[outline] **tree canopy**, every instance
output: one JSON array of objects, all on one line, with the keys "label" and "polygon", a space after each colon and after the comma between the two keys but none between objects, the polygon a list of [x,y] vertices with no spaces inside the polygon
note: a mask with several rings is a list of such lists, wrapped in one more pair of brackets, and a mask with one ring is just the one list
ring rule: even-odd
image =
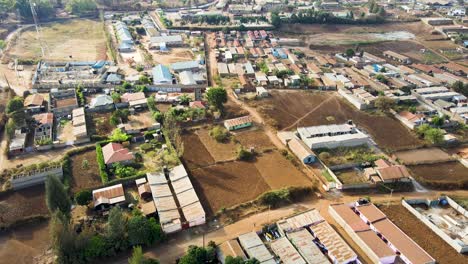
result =
[{"label": "tree canopy", "polygon": [[59,211],[66,215],[70,214],[71,206],[71,202],[67,193],[64,186],[60,180],[55,176],[50,175],[46,179],[45,185],[46,193],[46,203],[49,210],[52,213],[58,210]]},{"label": "tree canopy", "polygon": [[215,107],[219,110],[223,110],[223,106],[227,101],[227,92],[224,88],[220,87],[215,87],[210,89],[209,89],[207,93],[206,94],[207,99],[210,104],[211,105]]}]

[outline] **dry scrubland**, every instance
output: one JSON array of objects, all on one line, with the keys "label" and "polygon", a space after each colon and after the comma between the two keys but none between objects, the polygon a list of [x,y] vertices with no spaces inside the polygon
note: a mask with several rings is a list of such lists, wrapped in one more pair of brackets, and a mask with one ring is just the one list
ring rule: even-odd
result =
[{"label": "dry scrubland", "polygon": [[[218,143],[209,136],[207,128],[193,132],[187,132],[183,134],[184,148],[183,160],[190,172],[196,189],[209,215],[213,215],[222,208],[226,208],[255,199],[261,194],[269,190],[292,186],[311,186],[309,179],[290,162],[277,151],[262,130],[248,130],[234,133],[229,143]],[[234,142],[238,142],[247,149],[253,147],[259,154],[254,161],[247,162],[235,160],[237,146]]]},{"label": "dry scrubland", "polygon": [[311,126],[343,123],[351,120],[370,134],[376,143],[382,148],[392,150],[404,149],[421,146],[423,142],[397,120],[387,116],[377,115],[373,115],[358,110],[341,99],[336,93],[322,92],[287,91],[289,92],[272,91],[270,97],[261,101],[253,103],[265,118],[267,123],[274,125],[280,130],[293,130],[300,126]]},{"label": "dry scrubland", "polygon": [[[87,19],[77,19],[64,22],[46,24],[42,25],[41,38],[46,45],[46,59],[59,61],[70,60],[71,55],[73,61],[90,61],[106,59],[106,49],[105,36],[101,22]],[[23,59],[36,59],[41,57],[41,46],[39,41],[37,41],[37,35],[33,26],[22,32],[15,44],[9,52],[9,55]]]}]

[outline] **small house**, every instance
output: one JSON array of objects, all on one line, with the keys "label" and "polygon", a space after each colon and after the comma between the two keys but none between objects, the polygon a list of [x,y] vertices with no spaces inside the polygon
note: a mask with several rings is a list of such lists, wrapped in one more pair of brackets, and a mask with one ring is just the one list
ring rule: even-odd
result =
[{"label": "small house", "polygon": [[94,209],[99,210],[106,209],[110,207],[111,206],[118,205],[124,203],[125,203],[126,199],[124,193],[123,185],[121,184],[116,184],[118,185],[109,186],[104,188],[93,190],[92,195],[93,195],[93,199]]},{"label": "small house", "polygon": [[111,96],[103,94],[101,94],[92,99],[90,105],[91,108],[105,109],[109,109],[113,108],[113,100]]},{"label": "small house", "polygon": [[245,116],[241,117],[227,120],[224,121],[224,126],[230,131],[237,130],[248,127],[252,126],[253,122],[250,116]]},{"label": "small house", "polygon": [[109,143],[103,147],[102,148],[103,155],[105,164],[109,166],[111,166],[116,163],[129,163],[133,161],[134,160],[134,156],[132,152],[131,152],[126,148],[124,148],[121,144],[117,143]]},{"label": "small house", "polygon": [[268,97],[269,95],[268,91],[263,87],[256,87],[256,93],[257,97],[264,98],[264,97]]},{"label": "small house", "polygon": [[312,150],[299,139],[295,137],[294,137],[287,143],[289,148],[304,164],[310,164],[315,162],[316,161],[316,157]]},{"label": "small house", "polygon": [[45,101],[43,96],[39,94],[31,94],[26,97],[24,101],[24,105],[26,108],[27,109],[33,113],[37,113],[41,111],[44,107],[44,103]]}]

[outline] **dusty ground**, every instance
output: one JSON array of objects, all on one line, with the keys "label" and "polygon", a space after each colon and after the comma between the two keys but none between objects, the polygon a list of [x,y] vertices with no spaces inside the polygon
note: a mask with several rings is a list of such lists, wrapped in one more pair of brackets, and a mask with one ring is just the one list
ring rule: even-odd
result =
[{"label": "dusty ground", "polygon": [[355,184],[364,183],[368,181],[354,169],[350,169],[348,170],[344,170],[336,172],[335,173],[339,180],[344,184]]},{"label": "dusty ground", "polygon": [[70,120],[69,122],[66,122],[64,126],[59,126],[57,129],[58,139],[62,142],[68,142],[73,141],[77,138],[73,135],[73,124]]},{"label": "dusty ground", "polygon": [[[106,59],[106,51],[105,36],[100,22],[87,19],[70,20],[65,22],[42,25],[42,29],[41,38],[44,43],[47,60],[70,60],[69,55],[74,60],[89,61]],[[37,36],[34,28],[30,28],[21,34],[12,48],[9,52],[9,55],[26,59],[39,58],[41,55],[41,46],[39,41],[36,40]]]},{"label": "dusty ground", "polygon": [[132,129],[138,129],[147,128],[151,126],[155,123],[154,119],[152,117],[150,112],[144,112],[140,113],[136,113],[128,116],[129,121],[126,124],[130,125]]},{"label": "dusty ground", "polygon": [[254,148],[256,152],[263,152],[263,151],[275,148],[274,144],[273,144],[263,130],[262,130],[255,128],[251,130],[246,130],[239,132],[234,132],[233,134],[236,140],[243,146],[247,149]]},{"label": "dusty ground", "polygon": [[402,151],[394,153],[394,156],[399,159],[401,163],[408,165],[435,163],[447,161],[453,158],[445,152],[438,148],[423,148],[425,149],[410,150],[406,151]]},{"label": "dusty ground", "polygon": [[237,147],[235,143],[231,140],[227,142],[222,143],[218,142],[209,135],[209,129],[200,129],[195,132],[198,136],[205,147],[216,162],[223,161],[232,160],[236,159],[236,153]]},{"label": "dusty ground", "polygon": [[236,161],[222,164],[214,165],[200,169],[196,169],[191,172],[194,181],[194,185],[205,208],[209,207],[208,215],[212,215],[222,208],[227,208],[237,204],[253,200],[266,191],[270,190],[269,186],[265,181],[257,169],[254,163]]},{"label": "dusty ground", "polygon": [[311,126],[342,123],[351,120],[370,134],[376,143],[382,148],[391,150],[395,150],[419,146],[423,144],[415,135],[406,128],[397,120],[387,116],[373,115],[358,110],[348,104],[335,93],[294,91],[272,91],[270,97],[264,100],[255,103],[258,110],[266,119],[266,123],[276,126],[280,130],[293,130],[300,126]]},{"label": "dusty ground", "polygon": [[110,134],[110,133],[116,128],[109,123],[112,113],[110,112],[107,113],[91,113],[91,118],[92,122],[90,123],[91,127],[90,130],[90,134],[94,134],[106,136]]},{"label": "dusty ground", "polygon": [[188,48],[171,48],[169,52],[165,53],[156,52],[150,49],[150,53],[153,55],[153,59],[156,64],[162,64],[167,65],[175,62],[192,60],[193,59],[193,55],[190,49]]},{"label": "dusty ground", "polygon": [[[71,181],[72,192],[75,192],[81,190],[100,186],[102,184],[96,159],[96,151],[90,150],[85,152],[72,156],[71,160],[72,174],[72,183]],[[87,160],[87,166],[83,161]]]},{"label": "dusty ground", "polygon": [[395,204],[388,207],[385,205],[379,207],[387,216],[393,222],[429,254],[438,261],[436,263],[445,264],[449,264],[468,263],[468,255],[459,254],[451,247],[423,223],[419,220],[400,204]]},{"label": "dusty ground", "polygon": [[226,118],[224,119],[230,119],[243,116],[248,115],[248,112],[243,109],[230,99],[228,99],[228,102],[224,105],[225,109],[224,108],[225,113],[224,117]]},{"label": "dusty ground", "polygon": [[210,154],[199,138],[196,134],[191,132],[187,132],[182,136],[184,145],[184,150],[183,159],[186,163],[189,169],[193,169],[201,167],[207,166],[214,163],[215,161]]},{"label": "dusty ground", "polygon": [[450,189],[459,188],[464,189],[468,188],[468,169],[459,162],[457,161],[453,161],[451,162],[447,162],[434,164],[422,165],[408,166],[413,176],[425,183],[433,187],[437,187],[445,189]]},{"label": "dusty ground", "polygon": [[255,166],[271,189],[279,189],[288,186],[311,186],[312,182],[300,171],[289,161],[284,158],[277,150],[272,152],[264,153],[256,158]]},{"label": "dusty ground", "polygon": [[33,216],[38,215],[44,215],[48,214],[48,210],[45,203],[45,191],[43,186],[35,186],[37,187],[32,187],[18,191],[4,195],[1,195],[0,200],[0,226],[7,225],[11,224],[19,220]]}]

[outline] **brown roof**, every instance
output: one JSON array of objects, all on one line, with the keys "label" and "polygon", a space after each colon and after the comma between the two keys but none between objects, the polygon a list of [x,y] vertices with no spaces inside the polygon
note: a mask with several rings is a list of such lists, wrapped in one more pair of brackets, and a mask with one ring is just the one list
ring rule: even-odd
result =
[{"label": "brown roof", "polygon": [[42,125],[47,124],[51,124],[53,123],[53,119],[54,117],[53,113],[41,113],[43,114],[34,115],[33,117],[36,121],[37,122]]},{"label": "brown roof", "polygon": [[229,256],[236,257],[240,257],[245,260],[247,259],[247,258],[242,249],[240,245],[237,240],[233,239],[231,240],[225,241],[225,242],[219,245],[219,249],[225,257]]},{"label": "brown roof", "polygon": [[390,248],[387,244],[385,244],[383,240],[377,236],[375,232],[371,230],[365,230],[367,231],[357,232],[356,233],[363,241],[379,258],[397,255]]},{"label": "brown roof", "polygon": [[152,201],[144,203],[143,202],[140,206],[142,211],[144,215],[150,215],[155,213],[156,212],[156,208],[153,199]]},{"label": "brown roof", "polygon": [[34,94],[27,96],[24,102],[24,106],[28,107],[29,106],[40,106],[42,105],[44,101],[44,97],[42,95],[38,94]]},{"label": "brown roof", "polygon": [[231,127],[238,126],[247,123],[252,123],[252,120],[250,116],[245,116],[241,117],[232,119],[226,120],[224,122],[226,126]]},{"label": "brown roof", "polygon": [[141,196],[146,193],[152,194],[151,189],[149,183],[145,183],[138,186],[138,192],[140,196]]},{"label": "brown roof", "polygon": [[94,190],[93,192],[93,196],[94,200],[96,200],[100,198],[105,198],[110,200],[110,199],[122,196],[124,196],[124,191],[122,183],[117,185],[111,186],[100,189]]},{"label": "brown roof", "polygon": [[380,159],[374,162],[376,167],[379,168],[386,168],[391,166],[391,163],[386,160],[382,159]]},{"label": "brown roof", "polygon": [[402,231],[394,224],[388,219],[383,220],[373,224],[380,233],[392,244],[397,248],[400,253],[401,253],[407,258],[414,264],[418,264],[435,263],[435,260],[417,244]]},{"label": "brown roof", "polygon": [[435,67],[435,66],[423,64],[413,64],[412,67],[421,71],[428,73],[432,72],[435,73],[442,73],[443,71],[438,68]]},{"label": "brown roof", "polygon": [[385,180],[389,180],[405,178],[409,178],[410,176],[409,172],[408,171],[405,166],[399,165],[395,165],[390,167],[384,168],[378,168],[377,171],[381,178],[385,181]]},{"label": "brown roof", "polygon": [[368,225],[347,205],[345,204],[340,204],[336,205],[331,205],[331,206],[336,212],[355,232],[368,230],[370,229]]},{"label": "brown roof", "polygon": [[108,164],[119,162],[132,160],[134,157],[132,153],[127,149],[122,146],[121,144],[115,143],[110,143],[105,146],[102,149],[103,154],[105,163]]},{"label": "brown roof", "polygon": [[364,205],[356,207],[358,211],[362,214],[372,223],[386,218],[386,215],[382,212],[373,204],[366,204],[368,205]]},{"label": "brown roof", "polygon": [[397,114],[401,115],[400,116],[408,120],[413,122],[424,117],[424,115],[422,114],[414,114],[408,111],[403,111]]}]

